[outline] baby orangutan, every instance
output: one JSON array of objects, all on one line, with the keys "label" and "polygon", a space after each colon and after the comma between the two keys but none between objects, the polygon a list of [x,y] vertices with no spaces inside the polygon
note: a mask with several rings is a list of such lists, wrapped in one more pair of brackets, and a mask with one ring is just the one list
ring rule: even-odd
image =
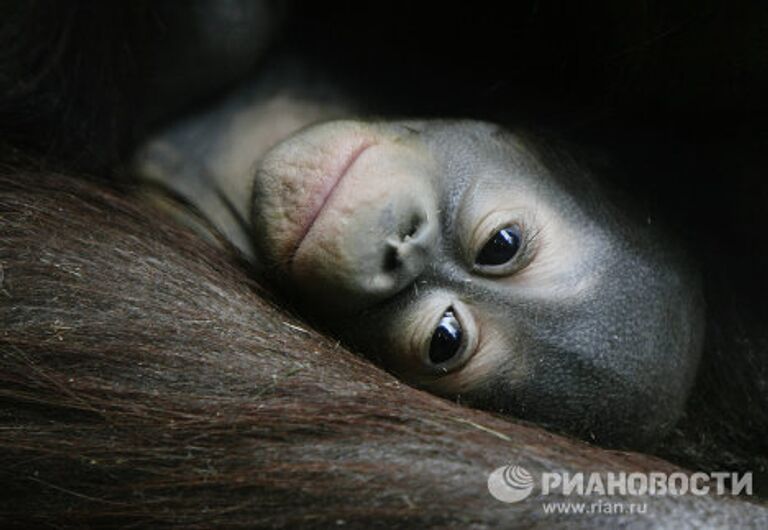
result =
[{"label": "baby orangutan", "polygon": [[635,221],[625,208],[609,200],[593,179],[563,152],[528,134],[477,121],[360,121],[340,118],[346,114],[337,106],[319,107],[281,93],[268,97],[253,91],[209,112],[190,118],[155,137],[137,154],[137,168],[146,180],[162,184],[193,204],[213,226],[257,264],[260,273],[294,301],[308,317],[410,383],[473,406],[510,414],[603,443],[639,446],[668,432],[682,413],[699,362],[704,315],[697,273],[654,225]]}]

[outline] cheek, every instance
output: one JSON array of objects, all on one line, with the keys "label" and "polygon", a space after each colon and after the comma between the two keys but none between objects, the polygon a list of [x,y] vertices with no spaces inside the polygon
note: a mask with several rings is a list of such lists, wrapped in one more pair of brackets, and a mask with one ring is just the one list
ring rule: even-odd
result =
[{"label": "cheek", "polygon": [[557,226],[554,222],[544,229],[537,244],[536,254],[531,262],[521,271],[500,281],[515,290],[516,295],[522,299],[547,303],[568,304],[584,299],[599,288],[606,264],[601,257],[605,251],[606,244],[599,242],[600,236],[597,229],[593,231],[575,230],[567,226]]}]

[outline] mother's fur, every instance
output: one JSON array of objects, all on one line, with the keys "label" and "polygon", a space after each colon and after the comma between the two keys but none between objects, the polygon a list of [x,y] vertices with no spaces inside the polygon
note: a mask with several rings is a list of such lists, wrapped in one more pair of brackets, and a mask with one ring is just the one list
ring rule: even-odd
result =
[{"label": "mother's fur", "polygon": [[768,509],[728,498],[703,497],[622,499],[649,503],[647,513],[632,515],[543,515],[541,500],[563,500],[556,495],[515,504],[502,504],[487,493],[485,481],[491,470],[513,461],[536,474],[544,470],[597,471],[671,471],[673,466],[651,457],[598,449],[523,424],[462,407],[404,385],[315,332],[269,302],[249,278],[234,254],[220,252],[147,207],[100,187],[59,175],[5,171],[0,180],[0,459],[0,521],[3,527],[227,527],[352,527],[591,528],[629,525],[636,528],[699,525],[768,525]]}]

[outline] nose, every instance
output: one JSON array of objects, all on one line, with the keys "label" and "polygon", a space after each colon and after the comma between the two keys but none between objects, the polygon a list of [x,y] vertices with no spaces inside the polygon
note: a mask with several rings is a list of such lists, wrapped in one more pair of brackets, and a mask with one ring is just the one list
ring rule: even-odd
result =
[{"label": "nose", "polygon": [[311,297],[324,308],[340,310],[346,313],[368,307],[394,296],[416,280],[436,253],[439,223],[436,204],[432,193],[416,193],[404,187],[400,192],[381,185],[379,192],[345,210],[335,212],[333,225],[319,231],[322,235],[295,263],[295,279],[301,292]]},{"label": "nose", "polygon": [[350,272],[346,288],[356,296],[375,301],[390,297],[412,283],[421,273],[434,252],[437,236],[437,223],[432,212],[418,198],[398,197],[379,211],[374,222],[379,225],[367,230],[368,234],[353,247],[348,255]]}]

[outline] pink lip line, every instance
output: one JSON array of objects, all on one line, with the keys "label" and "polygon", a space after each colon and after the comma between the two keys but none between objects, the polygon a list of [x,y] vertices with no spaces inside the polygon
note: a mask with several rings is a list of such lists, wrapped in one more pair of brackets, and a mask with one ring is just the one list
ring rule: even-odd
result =
[{"label": "pink lip line", "polygon": [[299,249],[327,204],[331,198],[339,184],[344,178],[354,164],[364,152],[374,144],[371,143],[364,143],[353,152],[337,176],[334,183],[329,189],[319,206],[307,223],[301,232],[296,244],[293,249],[289,257],[288,264],[288,269],[291,269],[295,257]]}]

